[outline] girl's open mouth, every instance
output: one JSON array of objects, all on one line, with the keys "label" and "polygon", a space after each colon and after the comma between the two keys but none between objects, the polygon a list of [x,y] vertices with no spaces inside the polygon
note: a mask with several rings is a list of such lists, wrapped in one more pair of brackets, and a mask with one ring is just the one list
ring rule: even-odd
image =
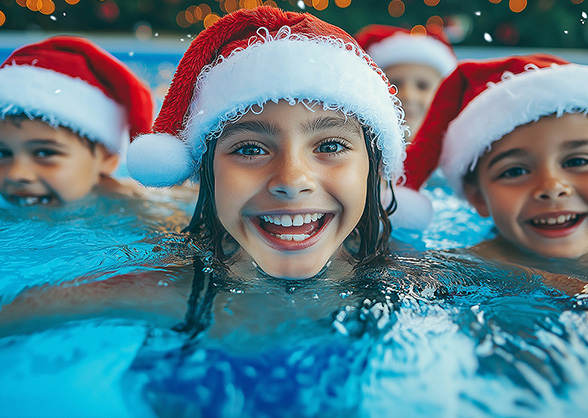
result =
[{"label": "girl's open mouth", "polygon": [[583,221],[587,214],[573,213],[569,213],[567,214],[563,214],[556,217],[540,217],[531,219],[529,223],[536,231],[543,235],[551,236],[555,237],[571,233]]},{"label": "girl's open mouth", "polygon": [[271,246],[281,250],[300,250],[308,247],[314,244],[320,237],[325,227],[332,219],[334,215],[329,213],[306,213],[291,215],[286,214],[278,215],[265,215],[257,216],[252,218],[254,224]]}]

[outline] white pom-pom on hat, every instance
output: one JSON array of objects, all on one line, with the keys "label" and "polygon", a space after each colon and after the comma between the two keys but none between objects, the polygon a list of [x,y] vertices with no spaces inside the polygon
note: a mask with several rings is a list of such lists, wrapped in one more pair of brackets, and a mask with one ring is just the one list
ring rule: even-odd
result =
[{"label": "white pom-pom on hat", "polygon": [[127,168],[131,176],[142,184],[148,187],[169,187],[181,184],[193,175],[195,170],[194,163],[188,144],[178,138],[168,134],[156,133],[137,136],[130,145],[127,155]]},{"label": "white pom-pom on hat", "polygon": [[433,216],[433,210],[431,201],[424,195],[417,191],[407,187],[395,187],[394,194],[396,198],[397,206],[395,212],[389,218],[391,223],[394,228],[401,228],[422,231],[427,228],[431,221]]}]

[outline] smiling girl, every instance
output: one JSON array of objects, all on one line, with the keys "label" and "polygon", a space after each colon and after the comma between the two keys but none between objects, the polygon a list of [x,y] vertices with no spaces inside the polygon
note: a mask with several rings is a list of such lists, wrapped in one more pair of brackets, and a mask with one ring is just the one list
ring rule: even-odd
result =
[{"label": "smiling girl", "polygon": [[131,176],[147,186],[166,187],[183,182],[190,177],[199,177],[201,187],[197,207],[188,231],[203,233],[218,259],[225,261],[249,260],[269,276],[295,279],[312,277],[321,271],[333,258],[349,260],[351,265],[370,259],[385,249],[390,229],[387,213],[379,202],[379,173],[390,180],[400,177],[404,151],[401,126],[402,112],[385,75],[345,32],[310,15],[284,12],[274,8],[261,7],[252,11],[241,10],[225,17],[194,39],[179,65],[173,82],[151,134],[137,138],[129,147],[128,166]]}]

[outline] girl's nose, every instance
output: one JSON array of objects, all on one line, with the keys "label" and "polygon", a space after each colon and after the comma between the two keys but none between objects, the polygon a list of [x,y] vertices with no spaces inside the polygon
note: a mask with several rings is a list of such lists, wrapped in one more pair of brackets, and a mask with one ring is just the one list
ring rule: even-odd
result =
[{"label": "girl's nose", "polygon": [[16,157],[10,164],[7,171],[6,178],[9,181],[13,183],[30,183],[34,181],[35,177],[35,172],[28,159]]},{"label": "girl's nose", "polygon": [[570,197],[574,192],[574,188],[565,179],[557,177],[557,175],[548,174],[543,176],[538,186],[534,192],[534,198],[543,201],[560,199]]},{"label": "girl's nose", "polygon": [[275,170],[268,184],[269,191],[275,196],[287,199],[291,199],[303,194],[311,193],[316,190],[317,184],[309,166],[299,159],[295,158],[288,158],[277,162]]}]

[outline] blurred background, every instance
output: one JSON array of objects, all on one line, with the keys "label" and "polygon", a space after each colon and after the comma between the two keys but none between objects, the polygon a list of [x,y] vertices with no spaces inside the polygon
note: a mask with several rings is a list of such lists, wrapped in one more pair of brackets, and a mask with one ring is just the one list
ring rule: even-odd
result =
[{"label": "blurred background", "polygon": [[90,38],[125,62],[152,86],[157,100],[161,103],[179,59],[194,36],[224,15],[239,8],[252,8],[263,4],[280,7],[285,10],[309,12],[352,33],[371,22],[405,27],[416,33],[444,31],[452,43],[459,58],[484,58],[516,53],[526,53],[540,51],[556,54],[574,62],[588,64],[588,0],[336,0],[43,0],[0,0],[0,59],[4,60],[15,47],[58,33],[80,34]]}]

